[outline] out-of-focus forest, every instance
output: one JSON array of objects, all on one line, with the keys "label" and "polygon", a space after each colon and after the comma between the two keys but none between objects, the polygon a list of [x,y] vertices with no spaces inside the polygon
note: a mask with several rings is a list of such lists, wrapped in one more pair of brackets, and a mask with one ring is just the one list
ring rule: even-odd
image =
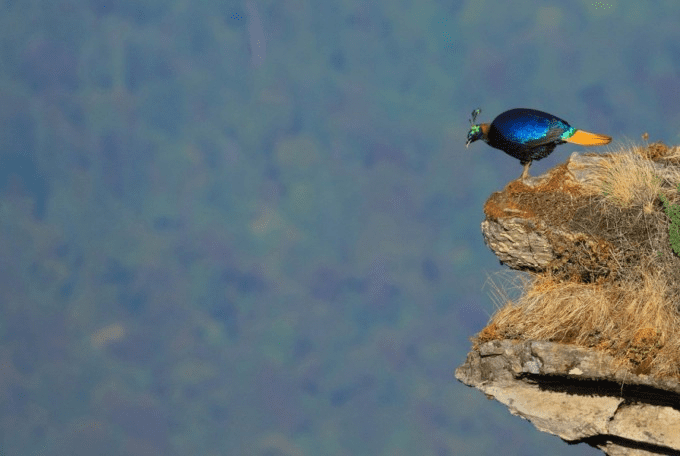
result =
[{"label": "out-of-focus forest", "polygon": [[[522,171],[517,161],[480,143],[464,149],[470,111],[482,105],[482,122],[509,108],[526,106],[551,112],[589,131],[636,139],[644,131],[671,144],[679,140],[680,49],[679,2],[579,2],[397,1],[365,1],[8,0],[0,1],[0,455],[488,455],[568,455],[596,453],[541,434],[453,379],[453,369],[463,361],[471,337],[495,310],[484,286],[488,275],[502,269],[484,246],[479,230],[484,199]],[[566,158],[563,150],[531,168],[536,173]]]}]

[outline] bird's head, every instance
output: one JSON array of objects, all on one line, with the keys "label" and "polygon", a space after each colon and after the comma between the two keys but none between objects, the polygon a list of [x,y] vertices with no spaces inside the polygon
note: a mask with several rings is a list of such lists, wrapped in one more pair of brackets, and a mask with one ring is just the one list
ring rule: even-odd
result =
[{"label": "bird's head", "polygon": [[483,138],[484,134],[481,125],[475,124],[476,119],[477,115],[481,113],[481,109],[476,109],[472,112],[470,122],[471,126],[467,136],[466,147],[468,147],[470,143]]}]

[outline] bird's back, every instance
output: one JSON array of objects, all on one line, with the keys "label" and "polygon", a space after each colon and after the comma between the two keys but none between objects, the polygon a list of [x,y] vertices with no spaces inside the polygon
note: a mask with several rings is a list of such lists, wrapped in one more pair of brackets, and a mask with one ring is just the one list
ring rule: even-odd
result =
[{"label": "bird's back", "polygon": [[517,108],[502,113],[493,120],[488,135],[488,143],[493,147],[500,149],[523,162],[540,159],[550,154],[558,144],[565,142],[562,138],[563,134],[573,129],[567,122],[555,116],[541,111],[525,108]]}]

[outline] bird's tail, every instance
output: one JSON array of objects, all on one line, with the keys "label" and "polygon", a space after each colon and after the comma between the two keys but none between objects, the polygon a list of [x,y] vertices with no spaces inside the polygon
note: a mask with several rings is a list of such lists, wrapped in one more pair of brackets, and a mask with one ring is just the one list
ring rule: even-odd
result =
[{"label": "bird's tail", "polygon": [[563,139],[567,142],[585,146],[594,146],[608,144],[612,139],[611,137],[604,135],[596,134],[588,132],[581,130],[577,130],[571,137]]}]

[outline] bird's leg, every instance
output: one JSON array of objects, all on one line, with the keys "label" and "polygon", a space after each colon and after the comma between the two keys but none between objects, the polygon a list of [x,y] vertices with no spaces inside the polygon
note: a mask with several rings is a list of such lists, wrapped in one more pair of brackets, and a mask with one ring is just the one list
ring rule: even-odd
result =
[{"label": "bird's leg", "polygon": [[525,180],[528,176],[529,177],[528,171],[531,164],[531,161],[528,162],[524,163],[523,162],[524,168],[521,176],[521,180]]}]

